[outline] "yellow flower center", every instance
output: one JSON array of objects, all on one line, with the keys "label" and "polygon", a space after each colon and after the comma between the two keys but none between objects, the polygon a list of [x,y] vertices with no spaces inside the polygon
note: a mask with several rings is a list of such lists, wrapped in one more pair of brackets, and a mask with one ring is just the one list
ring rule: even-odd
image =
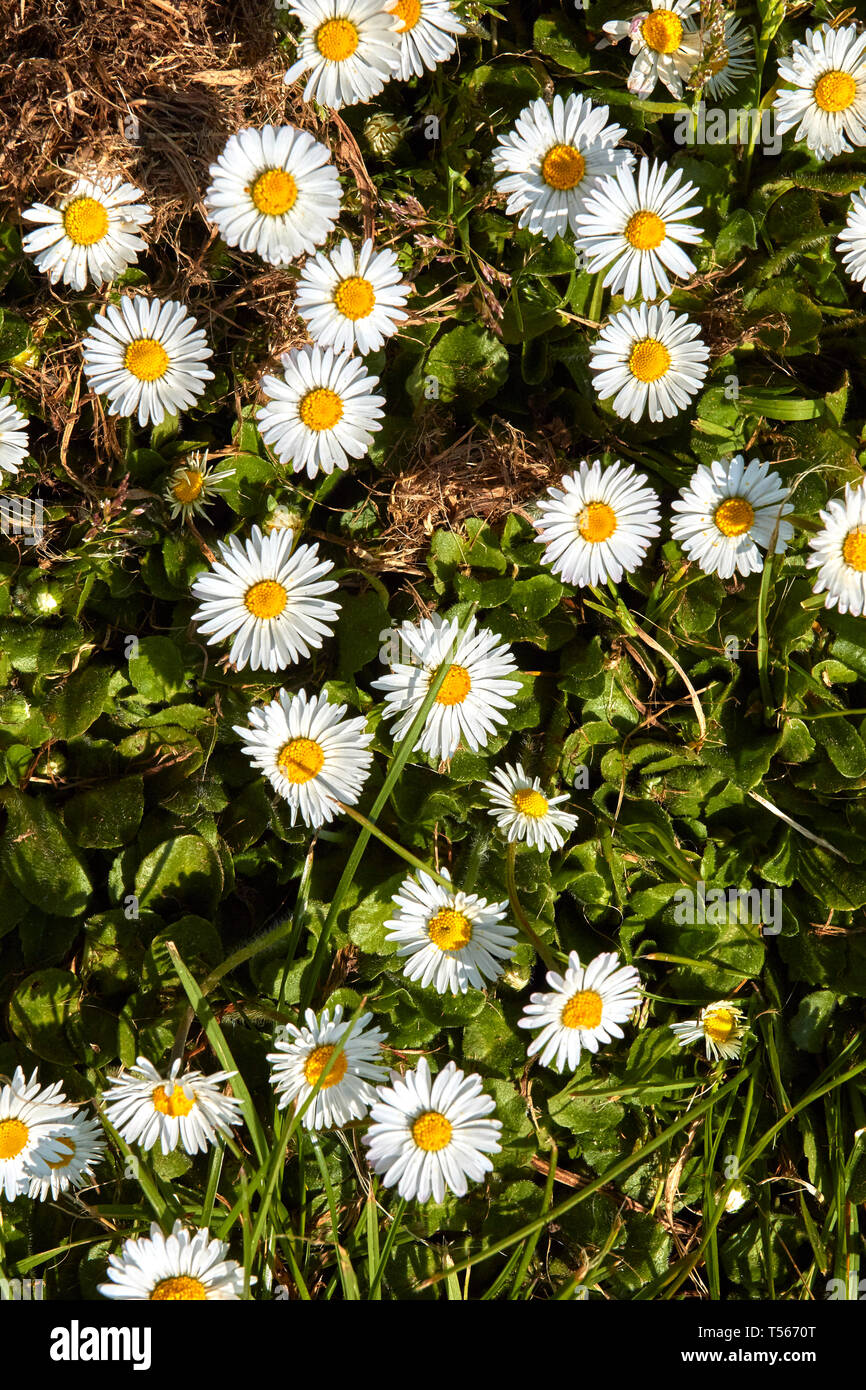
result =
[{"label": "yellow flower center", "polygon": [[204,474],[197,469],[191,468],[179,470],[175,480],[172,485],[172,494],[178,503],[185,504],[191,504],[201,495],[204,485]]},{"label": "yellow flower center", "polygon": [[321,25],[315,35],[316,45],[320,53],[326,60],[336,62],[344,61],[355,53],[359,43],[359,32],[352,22],[343,18],[334,18]]},{"label": "yellow flower center", "polygon": [[577,149],[570,145],[558,144],[549,150],[543,161],[541,169],[542,178],[547,185],[561,191],[571,190],[582,181],[585,171],[585,159]]},{"label": "yellow flower center", "polygon": [[629,357],[628,366],[633,376],[646,383],[654,382],[666,374],[671,364],[670,353],[664,344],[653,338],[647,338],[634,344]]},{"label": "yellow flower center", "polygon": [[847,534],[843,546],[842,553],[846,564],[859,572],[866,572],[866,528],[856,527]]},{"label": "yellow flower center", "polygon": [[666,229],[665,222],[652,211],[639,211],[632,216],[626,226],[624,234],[629,243],[636,249],[641,250],[654,249],[659,246],[666,236]]},{"label": "yellow flower center", "polygon": [[376,302],[374,289],[370,282],[362,277],[351,277],[342,281],[338,286],[334,295],[334,302],[338,312],[353,321],[365,318],[372,312]]},{"label": "yellow flower center", "polygon": [[724,1008],[719,1008],[708,1014],[704,1018],[702,1026],[706,1037],[717,1043],[727,1041],[735,1027],[736,1017],[730,1009]]},{"label": "yellow flower center", "polygon": [[150,1301],[207,1301],[207,1294],[205,1288],[201,1281],[191,1276],[175,1276],[160,1281],[154,1288],[150,1295]]},{"label": "yellow flower center", "polygon": [[169,357],[162,344],[153,339],[141,338],[133,341],[127,346],[124,356],[124,366],[133,376],[142,381],[153,381],[163,377],[169,366]]},{"label": "yellow flower center", "polygon": [[287,780],[294,784],[304,784],[316,776],[322,769],[325,759],[323,750],[317,742],[311,739],[298,737],[291,740],[281,749],[277,759],[277,766]]},{"label": "yellow flower center", "polygon": [[748,532],[754,521],[755,515],[754,508],[745,498],[737,497],[731,497],[726,499],[719,505],[714,514],[714,522],[718,530],[728,537],[738,536]]},{"label": "yellow flower center", "polygon": [[68,1152],[62,1157],[54,1162],[47,1162],[47,1166],[53,1170],[58,1170],[68,1167],[75,1155],[76,1151],[76,1147],[72,1139],[67,1137],[62,1137],[55,1142]]},{"label": "yellow flower center", "polygon": [[343,403],[339,395],[329,388],[320,387],[308,392],[302,399],[299,406],[299,417],[310,430],[323,431],[333,428],[343,416],[344,410]]},{"label": "yellow flower center", "polygon": [[283,585],[273,580],[262,580],[251,586],[244,596],[244,605],[254,617],[262,621],[274,618],[282,614],[286,606],[288,594]]},{"label": "yellow flower center", "polygon": [[463,703],[470,691],[472,682],[469,672],[465,667],[458,665],[451,665],[436,696],[436,703],[449,706]]},{"label": "yellow flower center", "polygon": [[513,803],[519,812],[534,819],[543,818],[548,812],[548,801],[540,791],[528,788],[516,790],[513,794]]},{"label": "yellow flower center", "polygon": [[472,925],[464,913],[452,908],[442,908],[428,923],[428,935],[433,944],[441,951],[456,951],[466,946],[472,938]]},{"label": "yellow flower center", "polygon": [[181,1087],[176,1084],[169,1095],[161,1084],[152,1091],[152,1102],[155,1110],[162,1114],[174,1117],[184,1117],[192,1111],[196,1103],[195,1097],[188,1098]]},{"label": "yellow flower center", "polygon": [[70,202],[63,212],[63,225],[67,236],[76,246],[90,246],[101,240],[107,233],[109,225],[108,213],[101,203],[91,197],[79,197]]},{"label": "yellow flower center", "polygon": [[418,1147],[427,1152],[436,1152],[444,1148],[450,1143],[453,1131],[451,1123],[444,1115],[436,1111],[429,1111],[421,1114],[413,1123],[412,1130],[413,1139]]},{"label": "yellow flower center", "polygon": [[397,16],[403,23],[403,28],[395,32],[404,33],[414,28],[421,17],[421,5],[420,0],[398,0],[397,4],[391,12]]},{"label": "yellow flower center", "polygon": [[683,26],[679,17],[672,10],[661,9],[651,12],[642,23],[641,31],[645,44],[655,52],[661,54],[672,54],[680,45],[683,33]]},{"label": "yellow flower center", "polygon": [[603,1010],[603,1002],[601,996],[593,989],[576,992],[566,1003],[561,1014],[561,1021],[564,1027],[571,1029],[594,1029],[600,1024]]},{"label": "yellow flower center", "polygon": [[291,174],[281,168],[271,168],[259,175],[249,190],[252,199],[258,211],[267,216],[282,216],[294,206],[298,195],[298,188],[295,180]]},{"label": "yellow flower center", "polygon": [[0,1122],[0,1161],[13,1159],[25,1148],[29,1137],[29,1130],[27,1125],[15,1118],[8,1118]]},{"label": "yellow flower center", "polygon": [[857,93],[857,85],[853,76],[847,72],[839,70],[833,70],[821,76],[814,88],[814,100],[822,111],[833,113],[848,109],[854,101]]},{"label": "yellow flower center", "polygon": [[[304,1078],[311,1087],[315,1085],[335,1051],[335,1045],[322,1045],[309,1054],[304,1065]],[[347,1061],[345,1052],[341,1052],[325,1078],[321,1083],[320,1090],[328,1089],[338,1084],[346,1074],[347,1068]]]},{"label": "yellow flower center", "polygon": [[610,506],[602,502],[594,501],[587,504],[578,516],[577,525],[579,533],[584,540],[590,543],[599,543],[608,539],[616,530],[618,524],[616,514]]}]

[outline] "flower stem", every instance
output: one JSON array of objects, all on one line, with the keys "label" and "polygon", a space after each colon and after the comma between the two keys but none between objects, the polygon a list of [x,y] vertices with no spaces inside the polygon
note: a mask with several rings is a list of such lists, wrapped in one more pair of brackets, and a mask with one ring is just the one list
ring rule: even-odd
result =
[{"label": "flower stem", "polygon": [[556,962],[548,949],[531,926],[518,897],[515,873],[516,851],[516,841],[508,845],[506,860],[506,882],[510,905],[518,926],[522,932],[532,944],[540,957],[549,970],[556,970]]}]

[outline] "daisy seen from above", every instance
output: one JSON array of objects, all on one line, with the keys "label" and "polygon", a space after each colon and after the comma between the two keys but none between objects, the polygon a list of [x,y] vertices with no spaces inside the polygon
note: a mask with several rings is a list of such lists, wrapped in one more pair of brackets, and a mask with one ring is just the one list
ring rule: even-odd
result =
[{"label": "daisy seen from above", "polygon": [[709,350],[700,338],[700,328],[684,315],[677,315],[666,303],[654,305],[642,304],[624,308],[610,318],[590,350],[595,389],[601,401],[613,397],[613,408],[617,415],[637,423],[647,414],[653,423],[676,415],[688,406],[706,377]]},{"label": "daisy seen from above", "polygon": [[850,613],[856,617],[866,613],[866,485],[855,486],[846,483],[844,497],[831,499],[819,513],[823,528],[808,539],[812,552],[807,558],[807,567],[819,570],[814,587],[814,593],[825,593],[825,608],[837,608],[841,614]]},{"label": "daisy seen from above", "polygon": [[724,1000],[712,1003],[703,1008],[697,1018],[670,1025],[672,1031],[675,1035],[679,1046],[684,1047],[696,1042],[704,1043],[708,1061],[728,1060],[740,1057],[742,1042],[745,1031],[743,1010],[730,1001]]},{"label": "daisy seen from above", "polygon": [[61,1137],[74,1111],[66,1099],[59,1082],[46,1087],[39,1085],[38,1070],[34,1070],[28,1081],[19,1066],[8,1083],[0,1087],[0,1191],[9,1202],[29,1191],[31,1181],[50,1179],[53,1164],[63,1161],[66,1152]]},{"label": "daisy seen from above", "polygon": [[651,8],[627,20],[609,21],[602,26],[609,38],[597,46],[603,47],[627,37],[630,41],[630,54],[635,59],[627,82],[628,90],[642,97],[648,97],[660,81],[674,97],[679,98],[683,95],[684,84],[701,55],[701,40],[695,25],[695,17],[700,13],[698,0],[651,0]]},{"label": "daisy seen from above", "polygon": [[204,393],[206,382],[213,379],[214,374],[205,364],[212,355],[203,331],[181,303],[126,294],[117,305],[111,305],[95,319],[82,343],[85,376],[92,391],[109,398],[109,414],[124,417],[136,415],[141,426],[161,424],[166,415],[174,415],[189,408]]},{"label": "daisy seen from above", "polygon": [[843,265],[850,278],[861,285],[866,286],[866,185],[853,194],[847,217],[845,228],[837,240],[836,248],[842,258]]},{"label": "daisy seen from above", "polygon": [[140,1056],[133,1067],[110,1078],[103,1096],[106,1117],[129,1144],[137,1143],[147,1152],[159,1142],[162,1152],[167,1155],[180,1145],[189,1155],[204,1151],[216,1142],[217,1136],[227,1137],[240,1121],[240,1105],[237,1099],[226,1095],[219,1087],[234,1076],[234,1072],[218,1072],[206,1075],[198,1070],[181,1071],[182,1061],[176,1058],[165,1077],[146,1057]]},{"label": "daisy seen from above", "polygon": [[368,101],[379,94],[402,65],[398,31],[402,26],[401,19],[384,8],[383,0],[292,0],[290,7],[303,26],[297,60],[284,75],[284,82],[290,85],[308,74],[303,96],[308,103],[313,100],[333,109]]},{"label": "daisy seen from above", "polygon": [[29,448],[28,431],[29,420],[15,404],[7,398],[0,398],[0,483],[5,475],[12,476],[17,474],[23,461],[27,457]]},{"label": "daisy seen from above", "polygon": [[577,471],[562,477],[560,487],[551,487],[538,505],[540,515],[537,542],[544,546],[543,561],[566,583],[579,587],[620,581],[624,573],[630,573],[642,564],[651,543],[659,534],[659,499],[644,475],[637,472],[633,464],[624,465],[618,461],[605,469],[598,459],[590,463],[584,460]]},{"label": "daisy seen from above", "polygon": [[550,797],[543,792],[539,777],[529,778],[520,762],[513,766],[507,762],[503,768],[494,769],[492,779],[481,784],[491,802],[489,812],[509,843],[524,842],[537,850],[562,848],[565,838],[577,824],[579,817],[560,808],[561,804],[569,799],[567,794]]},{"label": "daisy seen from above", "polygon": [[804,41],[794,41],[791,56],[780,59],[778,66],[779,80],[791,85],[780,89],[774,103],[778,132],[783,133],[796,127],[794,140],[804,140],[812,153],[820,160],[828,160],[866,144],[866,33],[853,24],[836,28],[823,24],[815,30],[806,29]]},{"label": "daisy seen from above", "polygon": [[737,454],[730,459],[700,466],[672,506],[677,515],[671,526],[671,534],[682,546],[689,559],[695,561],[705,573],[729,580],[736,572],[744,576],[762,571],[764,562],[762,552],[768,549],[772,540],[774,553],[783,554],[794,534],[792,524],[781,519],[794,509],[787,500],[789,490],[768,463],[753,459],[747,464],[742,454]]},{"label": "daisy seen from above", "polygon": [[457,49],[457,37],[467,32],[448,0],[384,0],[386,10],[401,21],[396,32],[398,43],[398,65],[395,76],[405,82],[414,75],[420,77],[451,57]]},{"label": "daisy seen from above", "polygon": [[188,523],[196,516],[204,516],[215,497],[223,493],[225,483],[234,475],[235,469],[228,467],[207,466],[207,450],[191,454],[172,471],[166,483],[164,497],[171,509],[171,520],[181,518],[184,523]]},{"label": "daisy seen from above", "polygon": [[55,208],[39,202],[21,213],[24,221],[38,225],[22,239],[22,250],[34,258],[37,269],[48,275],[52,284],[60,281],[78,291],[84,290],[89,283],[97,287],[114,279],[134,263],[146,244],[138,232],[153,219],[150,206],[142,201],[141,190],[116,175],[79,176]]},{"label": "daisy seen from above", "polygon": [[105,1157],[106,1145],[103,1128],[98,1119],[72,1113],[52,1131],[52,1137],[60,1151],[59,1157],[47,1164],[48,1172],[31,1178],[28,1195],[32,1199],[46,1201],[49,1197],[56,1201],[62,1192],[87,1186],[94,1180],[94,1166]]},{"label": "daisy seen from above", "polygon": [[632,966],[622,966],[616,953],[601,953],[583,967],[577,952],[571,951],[564,976],[550,971],[546,978],[551,992],[533,993],[517,1026],[537,1032],[527,1049],[529,1057],[538,1056],[541,1064],[558,1072],[573,1071],[577,1068],[583,1049],[595,1054],[599,1047],[624,1036],[620,1024],[625,1022],[641,1000],[640,976]]},{"label": "daisy seen from above", "polygon": [[99,1292],[108,1299],[147,1301],[237,1301],[243,1298],[244,1280],[242,1267],[228,1257],[228,1244],[210,1236],[208,1229],[188,1230],[179,1219],[166,1237],[155,1222],[151,1226],[149,1236],[127,1239],[119,1252],[109,1257],[106,1282],[98,1286]]},{"label": "daisy seen from above", "polygon": [[[504,964],[511,960],[517,931],[505,922],[508,902],[490,903],[478,896],[447,888],[422,870],[405,879],[394,899],[398,914],[385,923],[386,939],[397,946],[397,954],[406,960],[403,970],[406,977],[426,988],[431,985],[438,993],[465,994],[470,986],[479,990],[502,974]],[[443,868],[441,876],[450,882],[450,875]]]},{"label": "daisy seen from above", "polygon": [[395,253],[389,249],[374,253],[373,242],[367,239],[357,254],[347,237],[329,254],[321,252],[306,263],[296,286],[295,306],[306,323],[311,337],[318,346],[331,348],[340,353],[350,352],[356,347],[362,356],[380,349],[407,317],[404,307],[411,287],[402,280]]},{"label": "daisy seen from above", "polygon": [[365,458],[375,433],[381,429],[385,397],[373,393],[379,378],[368,375],[362,360],[347,353],[335,353],[332,349],[315,346],[292,350],[281,357],[284,376],[265,375],[260,383],[267,402],[256,411],[260,434],[282,464],[291,464],[295,473],[306,471],[311,480],[320,472],[330,473],[336,468],[347,470],[350,459]]},{"label": "daisy seen from above", "polygon": [[[352,1025],[343,1019],[343,1006],[338,1004],[332,1012],[326,1008],[320,1018],[309,1008],[305,1013],[306,1026],[286,1025],[267,1058],[271,1065],[270,1080],[278,1095],[278,1109],[285,1109],[292,1101],[299,1110],[312,1094],[317,1081],[319,1088],[300,1121],[306,1129],[315,1131],[339,1127],[364,1118],[375,1098],[374,1085],[386,1079],[387,1071],[382,1061],[382,1047],[387,1035],[376,1027],[368,1027],[373,1014],[364,1012]],[[348,1031],[350,1035],[332,1062],[338,1045]]]}]

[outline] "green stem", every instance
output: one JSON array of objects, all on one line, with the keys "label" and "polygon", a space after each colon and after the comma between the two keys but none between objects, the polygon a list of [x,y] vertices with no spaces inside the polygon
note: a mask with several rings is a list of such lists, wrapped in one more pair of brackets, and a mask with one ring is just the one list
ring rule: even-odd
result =
[{"label": "green stem", "polygon": [[522,932],[532,944],[540,957],[549,970],[556,970],[557,962],[531,926],[519,900],[516,883],[515,869],[516,859],[516,841],[508,845],[506,860],[506,884],[512,911]]}]

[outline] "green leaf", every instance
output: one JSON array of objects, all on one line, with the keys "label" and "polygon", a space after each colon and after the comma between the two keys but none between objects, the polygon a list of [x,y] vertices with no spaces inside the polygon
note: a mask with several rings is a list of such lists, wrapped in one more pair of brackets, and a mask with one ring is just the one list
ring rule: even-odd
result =
[{"label": "green leaf", "polygon": [[423,371],[424,376],[437,380],[440,401],[458,403],[466,407],[478,404],[494,395],[505,380],[508,369],[508,350],[489,331],[478,325],[461,325],[446,332],[437,339],[426,360]]},{"label": "green leaf", "polygon": [[64,820],[76,841],[81,847],[107,849],[121,846],[130,842],[135,837],[142,818],[144,807],[143,779],[138,775],[109,782],[102,786],[80,792],[69,801],[64,810]]},{"label": "green leaf", "polygon": [[161,703],[169,701],[183,689],[183,662],[176,644],[166,637],[154,636],[140,640],[138,655],[129,660],[129,678],[141,696],[149,703]]},{"label": "green leaf", "polygon": [[0,795],[8,816],[0,853],[0,860],[11,882],[26,899],[48,914],[63,917],[76,917],[85,910],[93,887],[85,863],[75,847],[71,836],[53,812],[39,800],[8,788]]},{"label": "green leaf", "polygon": [[141,907],[159,911],[163,906],[173,903],[212,911],[219,900],[223,884],[223,875],[218,855],[200,835],[184,834],[162,843],[149,853],[139,866],[135,879],[135,892]]}]

